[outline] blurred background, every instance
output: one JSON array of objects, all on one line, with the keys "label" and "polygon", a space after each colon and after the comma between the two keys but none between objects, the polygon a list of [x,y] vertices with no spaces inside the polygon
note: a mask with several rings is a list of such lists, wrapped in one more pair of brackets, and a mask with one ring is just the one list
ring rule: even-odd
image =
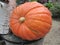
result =
[{"label": "blurred background", "polygon": [[[0,45],[60,45],[60,0],[0,0]],[[50,32],[42,39],[32,43],[26,44],[20,44],[20,42],[21,40],[17,37],[12,34],[11,33],[9,30],[8,24],[9,25],[7,22],[9,21],[9,14],[11,14],[11,11],[19,5],[20,5],[26,2],[31,2],[32,1],[36,1],[42,4],[50,10],[52,14],[51,17],[52,15],[52,27]],[[1,26],[4,24],[5,26],[7,27]],[[3,21],[3,23],[1,22]],[[2,28],[4,27],[4,29]],[[6,19],[6,20],[5,21],[5,19]],[[8,20],[7,21],[7,19],[8,19]],[[5,22],[6,23],[4,23],[4,22]],[[16,42],[17,42],[17,43],[16,44]]]}]

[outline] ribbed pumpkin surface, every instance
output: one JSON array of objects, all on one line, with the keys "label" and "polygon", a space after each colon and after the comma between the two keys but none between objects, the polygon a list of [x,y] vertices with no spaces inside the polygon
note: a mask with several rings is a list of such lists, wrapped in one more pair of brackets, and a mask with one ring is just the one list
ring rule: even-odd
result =
[{"label": "ribbed pumpkin surface", "polygon": [[23,39],[24,40],[29,40],[30,41],[39,39],[45,36],[50,30],[52,23],[51,14],[49,10],[41,4],[37,2],[27,2],[23,4],[14,9],[11,15],[10,20],[10,24],[9,25],[14,35],[15,35]]}]

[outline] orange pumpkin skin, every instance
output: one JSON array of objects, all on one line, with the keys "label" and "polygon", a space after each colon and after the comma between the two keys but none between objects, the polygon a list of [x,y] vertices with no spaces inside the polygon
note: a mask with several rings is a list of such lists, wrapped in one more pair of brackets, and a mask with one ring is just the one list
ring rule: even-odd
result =
[{"label": "orange pumpkin skin", "polygon": [[49,10],[41,4],[37,2],[27,2],[23,4],[14,9],[11,15],[10,20],[10,24],[9,25],[14,35],[15,35],[23,39],[23,40],[27,40],[32,41],[33,40],[37,40],[45,36],[50,30],[52,23],[51,14]]}]

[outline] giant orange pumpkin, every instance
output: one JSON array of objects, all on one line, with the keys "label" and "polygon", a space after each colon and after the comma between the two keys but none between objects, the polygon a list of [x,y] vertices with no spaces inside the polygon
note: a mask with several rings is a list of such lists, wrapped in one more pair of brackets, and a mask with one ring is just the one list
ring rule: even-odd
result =
[{"label": "giant orange pumpkin", "polygon": [[41,4],[37,2],[27,2],[23,4],[22,4],[13,10],[13,11],[10,18],[10,24],[9,25],[14,35],[15,35],[23,39],[23,40],[27,40],[32,41],[33,40],[37,40],[45,36],[50,30],[52,23],[51,14],[49,10]]}]

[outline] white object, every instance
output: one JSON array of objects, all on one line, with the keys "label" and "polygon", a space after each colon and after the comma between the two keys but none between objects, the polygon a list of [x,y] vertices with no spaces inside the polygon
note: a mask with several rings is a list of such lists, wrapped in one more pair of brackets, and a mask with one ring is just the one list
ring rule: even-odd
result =
[{"label": "white object", "polygon": [[[9,0],[9,3],[7,4],[0,1],[0,34],[7,34],[9,31],[9,18],[12,11],[16,6],[16,0]],[[1,8],[1,6],[2,6],[2,7]]]},{"label": "white object", "polygon": [[0,8],[7,9],[8,6],[9,5],[0,1]]},{"label": "white object", "polygon": [[[9,30],[8,24],[9,26],[8,22],[9,18],[8,19],[9,14],[8,16],[8,11],[6,9],[8,8],[6,8],[8,5],[2,2],[0,2],[0,34],[6,34],[10,31]],[[2,8],[1,6],[2,4]]]}]

